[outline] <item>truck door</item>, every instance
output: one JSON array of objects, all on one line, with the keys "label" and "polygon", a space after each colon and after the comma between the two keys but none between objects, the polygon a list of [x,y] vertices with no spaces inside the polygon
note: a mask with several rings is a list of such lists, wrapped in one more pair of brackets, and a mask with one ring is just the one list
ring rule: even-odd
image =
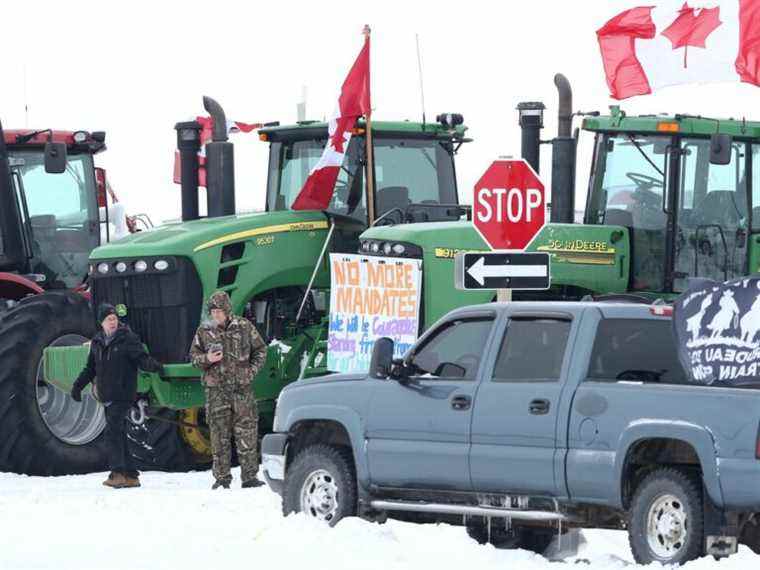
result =
[{"label": "truck door", "polygon": [[562,484],[555,479],[555,450],[557,446],[558,413],[560,397],[563,386],[560,381],[567,344],[572,322],[570,315],[552,317],[516,316],[512,315],[507,325],[492,373],[484,379],[477,393],[473,415],[470,460],[471,477],[475,491],[558,495]]},{"label": "truck door", "polygon": [[377,380],[367,416],[366,439],[371,484],[378,486],[470,490],[468,457],[472,403],[475,394],[478,369],[493,326],[494,316],[460,318],[443,323],[421,340],[409,362],[415,374],[403,382],[392,380]]}]

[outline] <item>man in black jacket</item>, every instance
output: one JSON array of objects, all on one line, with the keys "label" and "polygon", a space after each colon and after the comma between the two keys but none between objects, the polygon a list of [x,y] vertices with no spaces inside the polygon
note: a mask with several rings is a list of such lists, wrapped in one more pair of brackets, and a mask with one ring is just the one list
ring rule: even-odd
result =
[{"label": "man in black jacket", "polygon": [[113,488],[140,487],[139,475],[127,446],[127,415],[136,397],[138,368],[150,372],[162,373],[162,366],[147,354],[138,336],[127,327],[120,324],[115,307],[108,304],[101,304],[96,314],[102,330],[92,339],[87,363],[72,387],[71,397],[80,402],[82,390],[94,380],[93,394],[105,406],[106,420],[105,436],[108,448],[111,475],[103,484]]}]

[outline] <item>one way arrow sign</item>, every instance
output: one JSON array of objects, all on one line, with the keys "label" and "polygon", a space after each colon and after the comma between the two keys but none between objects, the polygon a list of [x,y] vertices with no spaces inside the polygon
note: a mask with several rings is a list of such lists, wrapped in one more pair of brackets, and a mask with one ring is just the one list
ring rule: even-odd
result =
[{"label": "one way arrow sign", "polygon": [[486,253],[459,253],[456,258],[455,279],[457,288],[467,290],[497,289],[528,290],[544,290],[550,287],[550,270],[549,253],[504,253],[488,252]]}]

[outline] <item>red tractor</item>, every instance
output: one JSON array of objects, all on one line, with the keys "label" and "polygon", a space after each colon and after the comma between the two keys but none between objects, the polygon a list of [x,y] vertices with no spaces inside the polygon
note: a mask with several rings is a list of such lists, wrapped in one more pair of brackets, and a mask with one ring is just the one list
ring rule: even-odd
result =
[{"label": "red tractor", "polygon": [[[89,453],[80,447],[85,443],[101,441],[105,421],[102,407],[88,394],[81,403],[73,401],[68,395],[42,380],[41,358],[45,347],[83,344],[95,333],[95,326],[86,283],[89,253],[103,243],[151,225],[148,216],[127,217],[107,183],[104,170],[94,166],[94,155],[106,149],[104,132],[38,130],[3,130],[0,125],[0,364],[0,430],[4,435],[0,448],[0,470],[44,475],[80,471],[83,464],[90,470],[104,469],[103,454],[93,454],[91,460],[77,463],[80,467],[74,469],[67,459],[71,453]],[[134,441],[151,467],[164,467],[164,460],[182,445],[175,441],[177,430],[170,424],[156,428],[143,426],[134,434]]]}]

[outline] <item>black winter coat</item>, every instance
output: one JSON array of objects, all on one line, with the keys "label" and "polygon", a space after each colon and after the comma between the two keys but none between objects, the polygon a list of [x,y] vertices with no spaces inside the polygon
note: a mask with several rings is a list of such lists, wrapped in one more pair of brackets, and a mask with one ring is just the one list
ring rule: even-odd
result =
[{"label": "black winter coat", "polygon": [[148,372],[161,372],[162,368],[145,350],[138,336],[127,327],[119,326],[110,342],[106,343],[105,334],[101,331],[92,339],[87,363],[73,385],[81,390],[94,380],[98,399],[102,402],[133,402],[136,397],[138,368]]}]

